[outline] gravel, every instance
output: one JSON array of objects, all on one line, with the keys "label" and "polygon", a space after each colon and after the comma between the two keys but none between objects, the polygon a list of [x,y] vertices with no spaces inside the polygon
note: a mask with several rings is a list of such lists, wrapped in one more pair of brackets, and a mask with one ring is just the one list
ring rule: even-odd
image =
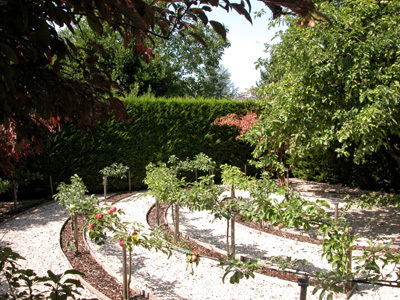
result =
[{"label": "gravel", "polygon": [[[194,276],[190,275],[190,270],[185,270],[185,255],[177,252],[169,259],[163,254],[138,248],[133,252],[133,284],[162,299],[190,299],[194,300],[219,299],[299,299],[300,287],[295,283],[286,281],[258,274],[252,279],[244,279],[238,284],[222,283],[223,270],[216,266],[218,262],[203,257],[198,267],[194,271]],[[306,259],[312,263],[312,269],[330,268],[325,260],[321,260],[320,247],[313,244],[298,242],[259,232],[236,223],[237,232],[236,236],[238,252],[249,255],[262,256],[286,255]],[[181,231],[204,242],[215,245],[224,250],[225,222],[211,222],[212,217],[204,212],[190,212],[181,208]],[[123,219],[130,222],[137,221],[146,225],[145,215],[154,201],[153,197],[137,195],[121,201],[116,206],[124,211]],[[120,279],[122,262],[120,246],[115,242],[100,246],[90,243],[98,259],[108,272]],[[373,286],[363,284],[358,286],[351,299],[357,300],[362,299],[400,299],[400,290],[396,288]],[[318,299],[318,295],[312,295],[313,287],[309,287],[306,299]],[[337,299],[343,298],[343,295],[337,295]]]},{"label": "gravel", "polygon": [[[64,209],[57,202],[51,202],[21,214],[1,224],[0,225],[0,245],[9,247],[26,259],[18,261],[21,269],[33,269],[39,276],[43,276],[47,275],[47,270],[51,270],[56,274],[61,274],[67,270],[72,269],[62,252],[59,244],[60,232],[64,223],[68,217]],[[79,289],[82,298],[97,298],[85,289]],[[4,284],[3,285],[0,293],[4,293]],[[4,278],[0,277],[1,282],[4,283]],[[39,290],[43,290],[43,287],[38,287]]]},{"label": "gravel", "polygon": [[[255,279],[243,280],[238,284],[222,283],[223,270],[216,266],[218,262],[206,258],[202,258],[199,266],[194,268],[194,275],[190,275],[190,270],[185,270],[186,263],[184,254],[176,252],[168,260],[165,254],[138,248],[133,253],[133,273],[132,284],[162,299],[197,299],[202,300],[211,299],[215,300],[230,299],[244,300],[253,299],[299,299],[300,287],[295,283],[257,274]],[[21,262],[21,267],[34,269],[39,275],[45,275],[47,270],[51,269],[56,273],[61,273],[70,268],[59,247],[59,235],[62,225],[67,217],[65,211],[56,203],[50,203],[18,216],[0,225],[1,246],[7,245],[27,259]],[[326,262],[320,258],[319,247],[311,244],[292,241],[264,233],[260,233],[252,229],[236,224],[237,232],[236,236],[238,252],[245,254],[257,256],[289,255],[298,258],[304,258],[312,262],[314,268],[329,268]],[[181,229],[191,236],[208,243],[215,244],[219,249],[224,249],[225,227],[225,222],[210,222],[212,218],[205,213],[192,213],[182,209]],[[109,273],[121,281],[122,266],[121,247],[115,242],[99,246],[90,242],[90,246],[95,253],[97,259]],[[127,222],[137,221],[146,225],[146,213],[154,202],[152,197],[138,193],[117,203],[117,207],[123,209],[125,213],[122,217]],[[364,299],[400,299],[400,290],[396,288],[373,286],[363,284],[358,286],[351,299],[355,300]],[[318,299],[318,295],[312,295],[313,286],[308,288],[307,299]],[[94,298],[89,292],[83,290],[83,297]]]}]

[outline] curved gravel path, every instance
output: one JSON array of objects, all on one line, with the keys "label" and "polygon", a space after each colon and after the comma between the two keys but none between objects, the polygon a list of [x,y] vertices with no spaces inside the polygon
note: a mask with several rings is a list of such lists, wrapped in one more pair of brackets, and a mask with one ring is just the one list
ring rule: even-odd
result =
[{"label": "curved gravel path", "polygon": [[[215,300],[230,299],[242,300],[257,299],[299,299],[300,289],[296,283],[286,281],[257,274],[255,279],[243,280],[237,286],[222,282],[223,270],[217,267],[215,261],[203,258],[192,276],[189,271],[185,271],[185,255],[175,252],[170,259],[163,254],[138,248],[133,252],[133,280],[132,284],[162,299],[182,299],[202,300],[211,299]],[[50,203],[18,216],[0,225],[0,242],[3,246],[7,245],[27,259],[21,262],[21,267],[34,269],[39,275],[45,275],[47,270],[51,269],[56,273],[61,273],[70,268],[59,247],[59,234],[63,223],[67,217],[65,211],[56,203]],[[237,224],[237,232],[238,252],[263,256],[267,256],[279,254],[304,256],[317,267],[326,266],[320,259],[319,249],[313,245],[284,240],[274,236],[267,236]],[[224,235],[225,224],[210,223],[207,214],[192,213],[182,210],[182,228],[190,235],[206,242],[215,243],[219,248]],[[137,221],[146,225],[145,215],[150,207],[154,202],[154,198],[137,193],[117,203],[116,206],[124,210],[123,219],[127,221]],[[122,266],[121,249],[118,243],[113,242],[100,247],[90,243],[92,249],[103,266],[119,280],[121,280]],[[400,299],[400,289],[394,288],[365,285],[359,285],[351,299],[357,300],[366,299],[377,300]],[[319,299],[317,295],[312,295],[312,286],[307,293],[307,300]],[[96,298],[88,292],[84,291],[83,297]]]},{"label": "curved gravel path", "polygon": [[[203,258],[192,276],[185,269],[185,255],[180,253],[174,253],[168,261],[164,254],[137,248],[133,254],[133,284],[162,299],[225,300],[273,299],[292,300],[299,299],[300,287],[295,283],[256,274],[255,279],[243,280],[237,285],[222,282],[223,270],[216,266],[217,262]],[[276,236],[258,232],[238,224],[236,236],[239,253],[261,256],[287,255],[299,258],[304,258],[312,262],[314,268],[329,267],[327,263],[320,258],[319,246],[283,239]],[[210,216],[203,212],[192,213],[182,209],[180,222],[182,231],[195,238],[222,248],[225,232],[225,222],[211,222]],[[126,212],[122,217],[124,221],[137,221],[146,225],[145,215],[154,201],[153,197],[138,194],[118,202],[116,206]],[[97,258],[108,271],[120,280],[122,263],[120,246],[115,242],[100,246],[89,243]],[[363,284],[358,286],[351,299],[355,300],[366,299],[377,300],[400,299],[400,289],[396,288],[373,286]],[[309,287],[306,299],[311,300],[317,300],[319,295],[312,295],[313,287]]]},{"label": "curved gravel path", "polygon": [[[32,269],[40,276],[47,276],[47,270],[51,270],[56,274],[61,274],[67,270],[71,269],[69,263],[61,250],[59,242],[61,229],[68,217],[64,209],[56,202],[51,202],[21,214],[1,224],[0,225],[0,245],[9,247],[15,252],[19,253],[26,260],[19,260],[19,264],[22,269]],[[81,297],[85,298],[96,299],[96,297],[86,289],[82,290],[80,288]]]}]

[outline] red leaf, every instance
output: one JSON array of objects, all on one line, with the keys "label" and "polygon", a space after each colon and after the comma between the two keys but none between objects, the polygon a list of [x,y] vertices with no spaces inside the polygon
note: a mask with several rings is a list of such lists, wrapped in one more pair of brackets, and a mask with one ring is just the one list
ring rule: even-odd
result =
[{"label": "red leaf", "polygon": [[226,40],[226,28],[220,23],[216,21],[211,21],[213,20],[209,21],[209,22],[217,34],[218,34],[222,37],[225,42]]}]

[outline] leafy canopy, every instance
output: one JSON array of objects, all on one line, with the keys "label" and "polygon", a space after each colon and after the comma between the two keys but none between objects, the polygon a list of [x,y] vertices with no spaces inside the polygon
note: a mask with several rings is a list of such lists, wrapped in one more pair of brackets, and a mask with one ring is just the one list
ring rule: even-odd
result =
[{"label": "leafy canopy", "polygon": [[[64,26],[74,33],[78,24],[86,19],[91,30],[102,36],[106,24],[123,37],[123,43],[126,47],[133,40],[140,42],[152,41],[154,36],[167,39],[175,32],[183,35],[187,34],[204,44],[204,39],[188,29],[210,24],[214,30],[225,39],[226,29],[218,21],[208,20],[206,13],[219,5],[228,11],[234,10],[250,21],[250,1],[238,3],[231,3],[227,0],[218,1],[214,0],[189,1],[185,0],[171,0],[150,2],[142,0],[21,0],[17,1],[3,0],[0,4],[0,90],[1,95],[0,110],[0,123],[6,131],[14,123],[17,137],[16,149],[23,140],[28,142],[35,141],[39,146],[49,133],[48,125],[60,128],[70,121],[74,121],[83,128],[93,127],[111,112],[118,119],[128,119],[123,102],[114,96],[113,90],[117,85],[106,70],[98,63],[99,57],[104,53],[102,45],[95,45],[97,52],[83,58],[78,48],[69,40],[60,36],[56,28]],[[303,17],[314,13],[315,8],[311,0],[264,1],[268,6],[272,5],[276,16],[280,6],[286,6]],[[67,58],[78,66],[73,69],[69,68]]]},{"label": "leafy canopy", "polygon": [[268,150],[284,144],[289,147],[288,151],[294,156],[303,154],[315,146],[326,147],[335,141],[340,143],[338,154],[349,155],[348,146],[356,147],[354,155],[356,161],[362,161],[365,155],[375,152],[380,147],[385,147],[400,164],[399,131],[400,101],[399,97],[400,87],[399,57],[400,19],[398,12],[400,8],[400,1],[362,1],[348,0],[344,1],[321,2],[320,8],[329,15],[332,21],[332,27],[321,24],[313,28],[300,28],[292,16],[286,19],[289,25],[288,30],[281,34],[281,42],[267,48],[270,55],[269,59],[259,61],[259,65],[262,69],[263,81],[258,89],[259,95],[264,98],[264,111],[259,118],[259,123],[252,127],[246,136],[256,147],[255,156],[261,158],[269,154]]}]

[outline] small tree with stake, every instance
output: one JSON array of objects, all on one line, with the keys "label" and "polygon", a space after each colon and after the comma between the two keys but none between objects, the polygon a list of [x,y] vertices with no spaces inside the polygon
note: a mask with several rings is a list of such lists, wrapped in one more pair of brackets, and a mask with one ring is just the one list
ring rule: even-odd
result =
[{"label": "small tree with stake", "polygon": [[82,180],[77,174],[76,174],[71,177],[71,183],[67,184],[63,182],[57,187],[58,193],[53,196],[66,210],[68,214],[72,219],[73,228],[74,234],[74,239],[75,251],[76,255],[79,251],[78,246],[78,230],[77,220],[78,214],[82,214],[86,215],[96,207],[99,203],[97,198],[93,195],[89,196],[85,196],[87,189]]},{"label": "small tree with stake", "polygon": [[122,247],[123,273],[123,299],[130,299],[129,288],[131,280],[132,262],[132,253],[135,247],[139,246],[148,249],[155,249],[156,251],[160,251],[168,255],[168,259],[171,254],[171,245],[165,239],[165,234],[157,230],[152,230],[149,234],[145,233],[142,225],[136,222],[130,223],[121,221],[120,215],[124,213],[122,210],[115,207],[116,206],[107,207],[99,205],[91,212],[87,227],[89,230],[89,237],[96,243],[100,245],[104,244],[107,238],[106,236],[107,232],[112,234],[111,242],[118,241],[118,244]]},{"label": "small tree with stake", "polygon": [[120,179],[126,178],[128,172],[129,187],[131,186],[130,182],[130,178],[129,167],[124,165],[121,163],[114,163],[109,166],[102,169],[100,172],[103,176],[104,195],[104,199],[107,199],[107,178],[112,177],[117,177],[122,178]]},{"label": "small tree with stake", "polygon": [[[232,166],[226,164],[221,166],[222,172],[221,176],[223,185],[226,185],[230,192],[230,196],[223,199],[215,204],[212,210],[215,212],[215,217],[218,218],[224,217],[227,221],[226,250],[228,256],[235,253],[235,216],[241,206],[240,201],[236,196],[235,190],[240,189],[245,189],[248,184],[248,179],[242,171],[238,167]],[[229,244],[229,235],[231,239]]]}]

